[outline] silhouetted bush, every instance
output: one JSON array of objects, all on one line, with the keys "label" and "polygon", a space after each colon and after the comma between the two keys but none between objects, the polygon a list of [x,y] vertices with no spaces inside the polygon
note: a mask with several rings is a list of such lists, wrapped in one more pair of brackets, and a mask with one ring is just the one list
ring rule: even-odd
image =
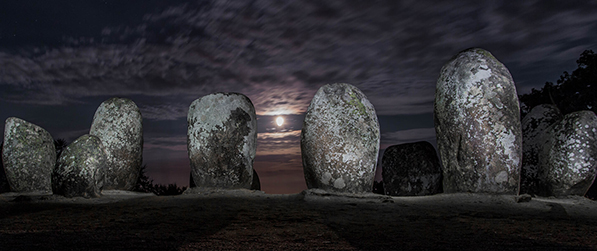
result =
[{"label": "silhouetted bush", "polygon": [[179,187],[175,184],[177,183],[165,185],[159,184],[153,184],[153,179],[150,179],[145,173],[146,169],[146,165],[143,165],[140,170],[140,173],[137,180],[137,183],[133,191],[151,193],[153,193],[159,196],[176,195],[182,194],[186,187]]}]

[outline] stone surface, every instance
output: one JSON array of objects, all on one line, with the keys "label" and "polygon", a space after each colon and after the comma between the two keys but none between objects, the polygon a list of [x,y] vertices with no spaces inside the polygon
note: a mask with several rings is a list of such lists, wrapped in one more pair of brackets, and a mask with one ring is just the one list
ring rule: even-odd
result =
[{"label": "stone surface", "polygon": [[244,95],[236,93],[215,93],[203,97],[192,102],[188,114],[188,130],[187,134],[188,150],[191,166],[191,173],[196,187],[228,188],[232,189],[243,188],[250,189],[253,178],[253,162],[256,152],[257,124],[255,110],[249,98]]},{"label": "stone surface", "polygon": [[38,126],[18,118],[10,117],[5,122],[4,142],[2,154],[2,159],[5,170],[6,177],[12,192],[28,192],[39,191],[51,193],[51,175],[56,162],[56,154],[53,139],[47,131]]},{"label": "stone surface", "polygon": [[547,183],[551,195],[557,196],[578,195],[583,196],[591,186],[595,178],[597,171],[597,116],[591,111],[580,111],[565,115],[561,121],[556,123],[550,128],[539,157],[540,165],[540,175]]},{"label": "stone surface", "polygon": [[75,197],[80,196],[88,198],[91,197],[99,197],[104,184],[104,177],[107,167],[106,159],[107,153],[101,141],[98,137],[87,134],[80,137],[66,147],[57,161],[57,166],[52,175],[52,184],[53,192],[68,197]]},{"label": "stone surface", "polygon": [[521,171],[520,194],[526,194],[524,193],[546,196],[547,189],[539,177],[539,161],[538,156],[543,146],[547,132],[547,129],[562,118],[562,115],[556,106],[547,104],[535,106],[522,120],[523,146],[523,154]]},{"label": "stone surface", "polygon": [[108,154],[106,157],[107,165],[105,180],[104,189],[125,190],[132,190],[136,184],[142,163],[143,143],[143,133],[141,112],[133,101],[123,98],[112,98],[103,102],[98,108],[94,116],[92,125],[89,134],[96,136],[101,140]]},{"label": "stone surface", "polygon": [[250,190],[261,190],[260,180],[258,175],[256,171],[253,168],[253,178]]},{"label": "stone surface", "polygon": [[[8,181],[6,177],[6,173],[5,172],[4,167],[1,160],[0,161],[0,193],[3,193],[10,192],[10,187]],[[3,141],[0,145],[0,152],[2,151],[3,145]],[[0,156],[1,158],[1,153]]]},{"label": "stone surface", "polygon": [[438,157],[434,148],[429,142],[417,142],[390,146],[385,150],[382,161],[382,172],[385,194],[393,196],[417,196],[430,195],[442,192],[442,171]]},{"label": "stone surface", "polygon": [[444,192],[460,192],[505,193],[514,194],[518,192],[522,150],[522,137],[520,120],[519,104],[514,83],[508,69],[488,52],[477,48],[473,48],[461,52],[449,61],[442,69],[436,86],[434,114],[437,142],[444,173]]},{"label": "stone surface", "polygon": [[349,84],[329,84],[320,88],[315,95],[308,108],[301,133],[301,152],[305,177],[308,188],[317,188],[332,191],[350,193],[358,193],[371,192],[375,173],[380,140],[380,132],[378,120],[373,106],[359,89]]}]

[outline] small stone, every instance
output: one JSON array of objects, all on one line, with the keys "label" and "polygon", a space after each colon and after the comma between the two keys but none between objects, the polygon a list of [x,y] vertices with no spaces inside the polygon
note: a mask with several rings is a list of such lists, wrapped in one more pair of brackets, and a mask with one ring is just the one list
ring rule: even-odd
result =
[{"label": "small stone", "polygon": [[56,161],[56,153],[52,137],[47,131],[38,126],[18,118],[10,117],[5,122],[4,143],[2,153],[2,159],[7,181],[12,192],[40,192],[51,193],[52,189],[51,184],[51,177]]},{"label": "small stone", "polygon": [[105,176],[104,190],[132,190],[136,184],[141,169],[143,148],[143,133],[141,112],[132,100],[124,98],[112,98],[103,102],[98,108],[94,116],[92,125],[89,134],[96,136],[101,140],[108,154],[106,157],[107,165]]},{"label": "small stone", "polygon": [[548,131],[547,130],[550,126],[557,122],[561,119],[562,115],[556,106],[547,104],[535,106],[522,120],[523,146],[523,155],[521,173],[520,190],[520,194],[529,193],[543,196],[547,196],[547,189],[545,183],[539,178],[539,160],[538,156],[542,148]]},{"label": "small stone", "polygon": [[532,196],[528,194],[522,194],[518,196],[516,196],[516,201],[517,203],[530,202],[532,200]]},{"label": "small stone", "polygon": [[540,169],[541,171],[539,175],[546,182],[551,196],[564,196],[573,195],[584,196],[592,184],[597,174],[597,133],[595,129],[597,128],[597,116],[591,111],[579,111],[565,115],[563,119],[553,125],[549,130],[539,156]]},{"label": "small stone", "polygon": [[437,142],[444,173],[444,192],[471,192],[501,194],[518,194],[519,178],[522,153],[522,138],[519,105],[514,82],[507,68],[488,52],[482,49],[474,48],[460,52],[442,68],[437,84],[434,111]]},{"label": "small stone", "polygon": [[442,192],[442,172],[436,152],[432,145],[428,142],[417,142],[391,146],[386,149],[382,161],[382,172],[385,194],[393,196],[417,196],[430,195]]},{"label": "small stone", "polygon": [[187,138],[192,177],[197,187],[225,188],[229,189],[250,188],[253,180],[253,161],[256,153],[257,121],[254,107],[249,98],[244,95],[236,93],[216,93],[205,96],[194,101],[189,108],[187,120],[188,124]]},{"label": "small stone", "polygon": [[101,196],[101,191],[104,184],[104,176],[107,168],[106,159],[107,153],[101,141],[98,137],[87,134],[80,137],[65,148],[57,162],[57,166],[52,175],[52,185],[54,193],[63,195],[66,197],[73,197],[80,196],[88,198]]},{"label": "small stone", "polygon": [[349,84],[331,84],[321,87],[315,95],[306,113],[301,135],[301,152],[307,188],[317,188],[330,191],[349,193],[363,193],[372,191],[380,140],[380,133],[378,120],[373,106],[359,89]]}]

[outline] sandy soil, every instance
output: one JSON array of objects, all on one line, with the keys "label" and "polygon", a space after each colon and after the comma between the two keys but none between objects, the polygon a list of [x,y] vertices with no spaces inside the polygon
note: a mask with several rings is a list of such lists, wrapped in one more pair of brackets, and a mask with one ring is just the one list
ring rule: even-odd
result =
[{"label": "sandy soil", "polygon": [[422,197],[392,197],[376,195],[352,195],[332,194],[312,189],[296,195],[268,195],[261,192],[242,190],[195,190],[192,194],[162,197],[128,192],[104,191],[104,196],[96,199],[75,198],[71,199],[58,196],[33,194],[25,195],[10,193],[0,195],[0,250],[389,250],[449,249],[454,250],[501,250],[505,249],[536,250],[597,250],[597,202],[580,197],[558,198],[533,198],[528,202],[516,203],[516,196],[469,194],[444,194]]}]

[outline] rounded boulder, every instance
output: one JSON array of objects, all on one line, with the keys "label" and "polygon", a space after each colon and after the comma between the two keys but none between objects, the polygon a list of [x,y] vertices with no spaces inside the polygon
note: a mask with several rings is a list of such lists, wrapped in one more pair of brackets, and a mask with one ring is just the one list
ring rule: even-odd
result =
[{"label": "rounded boulder", "polygon": [[371,192],[375,173],[380,141],[380,131],[378,121],[374,107],[359,89],[349,84],[329,84],[320,88],[313,98],[306,113],[301,134],[301,152],[305,177],[308,188],[317,188],[331,191],[353,193]]},{"label": "rounded boulder", "polygon": [[80,196],[88,198],[101,196],[101,191],[104,184],[104,177],[107,166],[106,159],[107,153],[101,141],[98,137],[88,134],[80,137],[66,147],[57,162],[57,166],[52,175],[52,185],[54,193],[63,195],[66,197],[73,197]]},{"label": "rounded boulder", "polygon": [[2,153],[2,159],[8,183],[12,192],[36,192],[51,193],[52,189],[51,182],[51,177],[56,161],[56,152],[52,137],[46,130],[36,125],[15,117],[9,117],[5,122],[4,141]]},{"label": "rounded boulder", "polygon": [[507,68],[490,53],[482,49],[474,48],[460,52],[442,68],[436,87],[434,114],[437,142],[444,173],[444,192],[471,192],[501,194],[514,194],[518,193],[522,150],[522,138],[519,103],[514,82]]},{"label": "rounded boulder", "polygon": [[187,139],[188,152],[191,165],[191,176],[196,186],[202,187],[234,189],[243,188],[250,189],[253,179],[253,162],[256,153],[257,121],[254,107],[249,98],[244,95],[236,93],[214,93],[193,101],[189,108],[187,120],[188,124]]},{"label": "rounded boulder", "polygon": [[436,194],[442,192],[442,172],[436,152],[433,146],[428,142],[417,142],[390,146],[385,151],[382,160],[382,172],[385,194],[392,196],[419,196]]},{"label": "rounded boulder", "polygon": [[592,184],[595,179],[597,171],[597,116],[591,111],[579,111],[565,115],[563,119],[552,126],[546,139],[539,157],[542,172],[540,175],[544,179],[548,186],[551,195],[556,196],[560,196],[575,195],[584,196]]},{"label": "rounded boulder", "polygon": [[140,110],[132,100],[124,98],[112,98],[103,102],[98,108],[95,113],[89,135],[97,136],[101,140],[106,150],[107,154],[106,158],[107,168],[105,175],[105,180],[104,189],[109,190],[132,190],[136,184],[142,163],[143,143],[143,137],[142,118]]}]

